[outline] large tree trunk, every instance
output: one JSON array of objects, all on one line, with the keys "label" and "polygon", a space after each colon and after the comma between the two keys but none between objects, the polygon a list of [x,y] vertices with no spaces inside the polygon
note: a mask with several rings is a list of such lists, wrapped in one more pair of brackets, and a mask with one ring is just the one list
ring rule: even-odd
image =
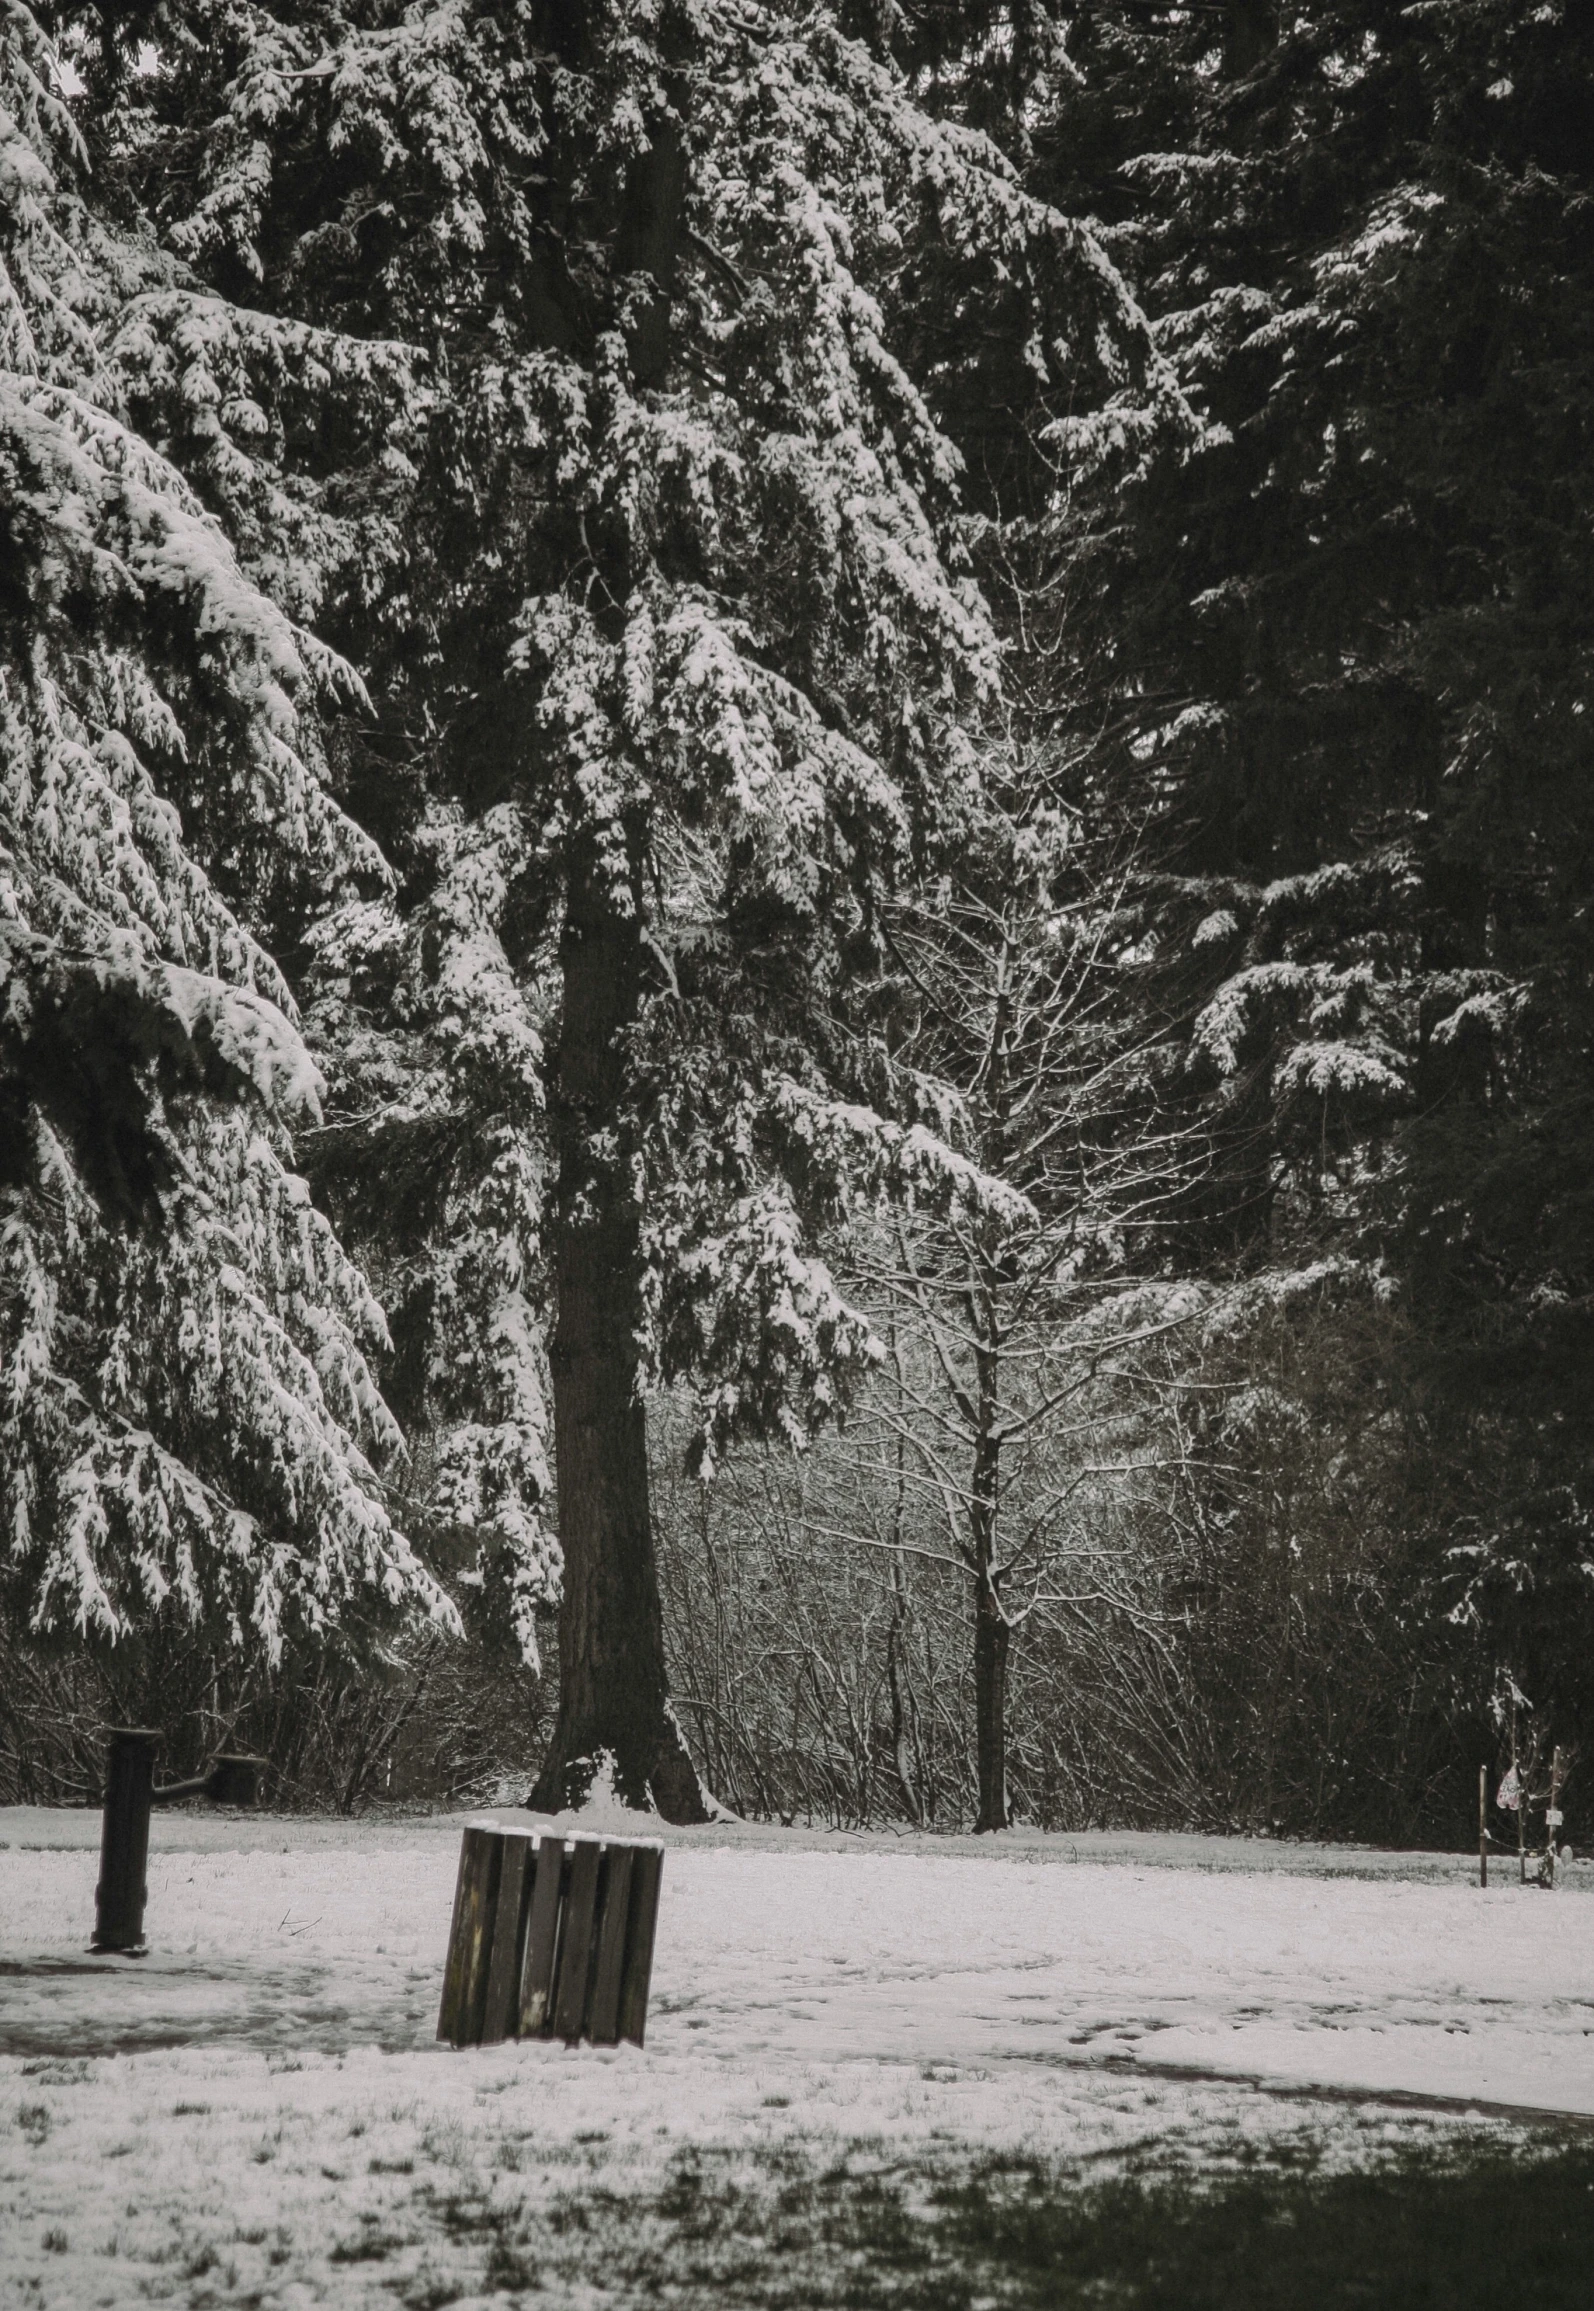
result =
[{"label": "large tree trunk", "polygon": [[641,987],[640,889],[618,894],[606,884],[595,840],[586,836],[575,847],[561,948],[563,1002],[553,1117],[559,1163],[555,1210],[556,1321],[551,1354],[559,1532],[564,1562],[559,1638],[560,1704],[551,1746],[529,1804],[550,1811],[581,1803],[606,1756],[622,1799],[678,1822],[708,1819],[696,1776],[668,1707],[650,1502],[645,1411],[639,1388],[638,1351],[642,1269],[640,1222],[622,1120],[627,1092],[627,1036],[637,1017]]},{"label": "large tree trunk", "polygon": [[[682,1822],[709,1818],[701,1789],[668,1703],[650,1501],[645,1412],[639,1386],[642,1262],[640,1225],[625,1129],[629,1036],[640,1013],[645,827],[628,827],[629,889],[617,891],[607,882],[594,833],[580,833],[572,848],[561,952],[563,999],[553,1117],[559,1161],[554,1248],[556,1319],[551,1355],[559,1532],[564,1562],[559,1634],[560,1704],[552,1742],[529,1803],[544,1811],[581,1803],[605,1757],[624,1801]],[[650,123],[651,144],[629,169],[614,257],[618,276],[651,275],[657,295],[631,304],[629,347],[637,386],[658,386],[665,372],[685,173],[681,132],[672,119]],[[620,550],[609,581],[611,598],[623,597],[629,553]]]},{"label": "large tree trunk", "polygon": [[1225,79],[1239,79],[1249,74],[1276,45],[1278,36],[1278,14],[1275,0],[1225,0],[1221,67]]}]

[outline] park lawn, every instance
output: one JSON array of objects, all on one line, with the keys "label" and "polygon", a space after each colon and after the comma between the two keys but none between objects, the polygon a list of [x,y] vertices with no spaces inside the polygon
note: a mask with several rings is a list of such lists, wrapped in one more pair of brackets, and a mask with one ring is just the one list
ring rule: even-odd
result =
[{"label": "park lawn", "polygon": [[1587,2304],[1594,2292],[1594,2046],[1594,1910],[1583,1892],[1477,1891],[1459,1861],[1166,1840],[848,1840],[731,1826],[670,1838],[647,2049],[437,2048],[434,2027],[460,1818],[330,1823],[157,1816],[145,1961],[89,1960],[97,1817],[16,1811],[0,1816],[0,2302],[65,2311],[126,2304],[421,2305],[529,2298],[563,2304],[1170,2306]]}]

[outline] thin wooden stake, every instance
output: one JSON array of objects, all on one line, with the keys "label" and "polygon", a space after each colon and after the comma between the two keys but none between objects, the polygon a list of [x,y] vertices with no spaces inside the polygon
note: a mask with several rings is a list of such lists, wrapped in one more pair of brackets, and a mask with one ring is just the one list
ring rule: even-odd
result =
[{"label": "thin wooden stake", "polygon": [[1487,1765],[1481,1764],[1479,1770],[1479,1840],[1480,1886],[1486,1890],[1488,1884]]},{"label": "thin wooden stake", "polygon": [[1546,1818],[1545,1884],[1552,1889],[1555,1885],[1558,1853],[1556,1840],[1559,1829],[1559,1791],[1562,1768],[1561,1764],[1562,1752],[1558,1743],[1553,1749],[1549,1799]]},{"label": "thin wooden stake", "polygon": [[1521,1883],[1526,1886],[1526,1832],[1527,1792],[1524,1779],[1518,1767],[1518,1756],[1516,1706],[1513,1700],[1511,1722],[1512,1765],[1517,1777],[1518,1804],[1517,1808],[1519,1869]]}]

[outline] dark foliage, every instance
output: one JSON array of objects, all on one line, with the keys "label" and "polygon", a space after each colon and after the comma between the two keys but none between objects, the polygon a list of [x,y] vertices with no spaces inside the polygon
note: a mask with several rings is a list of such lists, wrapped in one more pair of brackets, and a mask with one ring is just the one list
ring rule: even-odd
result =
[{"label": "dark foliage", "polygon": [[[1153,458],[1072,507],[1056,548],[1057,710],[1080,801],[1143,866],[1132,923],[1140,994],[1180,1061],[1163,1081],[1211,1115],[1214,1155],[1176,1255],[1210,1271],[1342,1255],[1377,1270],[1402,1314],[1378,1383],[1403,1435],[1381,1511],[1405,1540],[1404,1625],[1426,1619],[1429,1674],[1460,1732],[1507,1677],[1569,1738],[1594,1730],[1587,1488],[1594,1443],[1590,961],[1586,903],[1594,861],[1590,678],[1594,623],[1594,34],[1587,9],[1500,4],[1412,9],[1371,1],[1294,10],[1237,62],[1235,9],[1188,18],[1106,10],[1076,20],[1072,50],[1084,73],[1036,137],[1033,170],[1055,199],[1106,213],[1170,356],[1216,430],[1198,456]],[[1217,1073],[1200,1056],[1205,1006],[1251,973],[1300,967],[1325,1029],[1283,995],[1250,1003],[1231,1063]],[[1289,1063],[1311,1035],[1339,1035],[1349,1056],[1309,1070]]]}]

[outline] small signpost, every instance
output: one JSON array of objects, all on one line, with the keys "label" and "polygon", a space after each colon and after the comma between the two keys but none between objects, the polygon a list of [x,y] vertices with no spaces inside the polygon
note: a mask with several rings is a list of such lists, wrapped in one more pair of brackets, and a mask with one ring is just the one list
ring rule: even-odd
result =
[{"label": "small signpost", "polygon": [[[1529,1884],[1528,1862],[1537,1863],[1533,1884],[1554,1889],[1559,1857],[1557,1836],[1564,1819],[1559,1797],[1575,1754],[1567,1756],[1558,1744],[1553,1750],[1548,1789],[1534,1790],[1530,1787],[1538,1754],[1537,1736],[1525,1771],[1519,1763],[1513,1710],[1511,1762],[1496,1792],[1495,1803],[1501,1810],[1515,1814],[1520,1883]],[[1488,1767],[1479,1766],[1479,1844],[1480,1886],[1488,1888],[1488,1847],[1497,1843],[1487,1825]],[[1545,1842],[1542,1852],[1527,1843],[1527,1815],[1532,1807],[1544,1808]]]},{"label": "small signpost", "polygon": [[1550,1785],[1545,1813],[1545,1851],[1541,1869],[1541,1882],[1553,1889],[1558,1857],[1557,1834],[1563,1822],[1563,1815],[1559,1803],[1560,1789],[1563,1773],[1561,1748],[1557,1744],[1553,1753]]},{"label": "small signpost", "polygon": [[96,1895],[96,1919],[91,1952],[139,1957],[146,1953],[143,1926],[151,1806],[199,1794],[222,1805],[254,1807],[265,1759],[238,1754],[219,1754],[206,1774],[188,1781],[156,1787],[153,1779],[155,1754],[163,1737],[156,1730],[118,1727],[109,1731],[100,1874]]},{"label": "small signpost", "polygon": [[663,1855],[662,1842],[502,1828],[489,1822],[464,1829],[437,2036],[458,2046],[530,2037],[643,2044]]}]

